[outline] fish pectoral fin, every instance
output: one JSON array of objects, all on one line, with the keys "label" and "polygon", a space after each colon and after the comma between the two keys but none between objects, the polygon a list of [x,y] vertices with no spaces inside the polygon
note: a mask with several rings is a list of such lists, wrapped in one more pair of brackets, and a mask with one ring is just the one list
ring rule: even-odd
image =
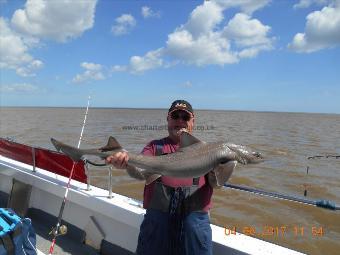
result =
[{"label": "fish pectoral fin", "polygon": [[228,161],[227,163],[221,164],[214,168],[214,170],[218,186],[223,186],[228,180],[232,174],[237,164],[237,161]]},{"label": "fish pectoral fin", "polygon": [[202,141],[201,141],[197,138],[187,132],[182,132],[180,136],[180,144],[179,148],[183,148],[193,145],[193,144],[202,143]]},{"label": "fish pectoral fin", "polygon": [[161,177],[161,175],[157,174],[145,174],[147,173],[144,174],[145,180],[145,184],[148,185],[155,181],[157,179]]}]

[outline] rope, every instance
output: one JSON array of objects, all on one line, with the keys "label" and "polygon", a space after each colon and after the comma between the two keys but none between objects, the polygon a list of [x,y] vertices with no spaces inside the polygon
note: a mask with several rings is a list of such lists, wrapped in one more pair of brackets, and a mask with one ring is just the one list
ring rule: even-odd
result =
[{"label": "rope", "polygon": [[181,254],[182,245],[183,231],[183,220],[182,203],[185,197],[185,195],[182,188],[178,187],[174,191],[171,197],[169,208],[169,255],[174,255]]}]

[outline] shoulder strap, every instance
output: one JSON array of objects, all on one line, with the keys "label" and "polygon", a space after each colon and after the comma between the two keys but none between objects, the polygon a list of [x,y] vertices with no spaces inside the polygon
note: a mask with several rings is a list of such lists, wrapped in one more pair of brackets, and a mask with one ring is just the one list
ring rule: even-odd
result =
[{"label": "shoulder strap", "polygon": [[163,155],[163,143],[161,141],[157,141],[156,146],[155,156],[159,156]]},{"label": "shoulder strap", "polygon": [[199,185],[199,181],[200,177],[195,177],[197,178],[193,178],[193,184],[194,186],[198,186]]}]

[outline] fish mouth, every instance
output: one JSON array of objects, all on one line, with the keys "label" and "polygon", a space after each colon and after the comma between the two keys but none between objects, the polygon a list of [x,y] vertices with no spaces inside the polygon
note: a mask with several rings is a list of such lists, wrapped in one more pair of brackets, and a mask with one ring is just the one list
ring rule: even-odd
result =
[{"label": "fish mouth", "polygon": [[172,129],[177,132],[183,129],[187,130],[188,127],[186,126],[176,126]]},{"label": "fish mouth", "polygon": [[255,158],[259,159],[263,159],[263,155],[261,153],[257,152],[252,152],[252,154]]}]

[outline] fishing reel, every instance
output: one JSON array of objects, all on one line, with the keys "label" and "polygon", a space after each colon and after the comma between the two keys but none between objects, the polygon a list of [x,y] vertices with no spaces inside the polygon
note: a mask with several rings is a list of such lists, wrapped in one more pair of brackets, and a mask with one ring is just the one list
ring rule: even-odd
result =
[{"label": "fishing reel", "polygon": [[49,234],[50,235],[54,235],[55,237],[58,236],[66,235],[67,234],[67,230],[68,230],[66,225],[61,225],[57,230],[57,227],[53,227]]}]

